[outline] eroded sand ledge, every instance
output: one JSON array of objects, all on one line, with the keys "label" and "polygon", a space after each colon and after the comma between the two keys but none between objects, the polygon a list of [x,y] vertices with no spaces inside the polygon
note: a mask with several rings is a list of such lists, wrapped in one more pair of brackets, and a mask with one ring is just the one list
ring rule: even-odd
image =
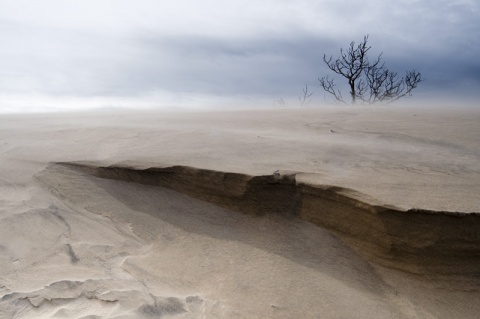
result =
[{"label": "eroded sand ledge", "polygon": [[143,168],[130,164],[103,166],[97,163],[65,162],[50,165],[60,165],[80,170],[97,177],[137,183],[168,188],[211,203],[227,209],[249,214],[283,214],[289,216],[296,216],[336,232],[348,243],[366,255],[368,259],[383,266],[417,274],[450,274],[471,276],[476,277],[480,276],[480,212],[455,212],[414,209],[405,210],[391,206],[377,204],[375,200],[355,191],[340,187],[325,185],[313,185],[296,181],[296,173],[275,171],[272,175],[254,176],[243,174],[210,170],[184,166],[158,167]]}]

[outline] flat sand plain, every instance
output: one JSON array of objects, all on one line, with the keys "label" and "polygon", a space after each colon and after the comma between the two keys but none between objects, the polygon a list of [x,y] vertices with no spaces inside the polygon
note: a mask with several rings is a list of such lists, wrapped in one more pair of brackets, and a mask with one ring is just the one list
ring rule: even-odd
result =
[{"label": "flat sand plain", "polygon": [[0,116],[0,318],[477,318],[480,311],[480,114],[480,108],[395,107],[385,108],[337,108],[183,112],[124,111]]}]

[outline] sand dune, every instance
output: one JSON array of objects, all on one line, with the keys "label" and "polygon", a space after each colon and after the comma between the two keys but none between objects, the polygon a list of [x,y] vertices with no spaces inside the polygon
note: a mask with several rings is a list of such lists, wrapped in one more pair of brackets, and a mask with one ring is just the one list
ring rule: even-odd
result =
[{"label": "sand dune", "polygon": [[0,118],[0,316],[10,318],[475,318],[479,312],[480,264],[480,183],[479,110],[470,109],[443,110],[422,108],[392,109],[326,109],[312,110],[279,110],[187,113],[101,113],[58,115],[4,116]]}]

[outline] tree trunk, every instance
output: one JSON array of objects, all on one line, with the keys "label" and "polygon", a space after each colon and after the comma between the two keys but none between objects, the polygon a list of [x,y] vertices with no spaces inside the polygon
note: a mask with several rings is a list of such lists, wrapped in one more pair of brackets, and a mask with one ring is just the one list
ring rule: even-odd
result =
[{"label": "tree trunk", "polygon": [[352,101],[352,105],[354,105],[356,100],[355,84],[354,81],[349,81],[350,89],[351,89],[350,92]]}]

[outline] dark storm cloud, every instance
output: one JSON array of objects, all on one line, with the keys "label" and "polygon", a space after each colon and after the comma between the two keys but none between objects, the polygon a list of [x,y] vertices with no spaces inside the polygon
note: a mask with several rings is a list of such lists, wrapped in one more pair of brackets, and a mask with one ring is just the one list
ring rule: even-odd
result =
[{"label": "dark storm cloud", "polygon": [[[306,82],[313,81],[321,68],[321,53],[328,46],[329,41],[302,35],[293,38],[229,39],[218,39],[206,37],[181,37],[173,38],[151,37],[138,40],[136,44],[144,49],[145,55],[142,65],[136,65],[137,69],[131,72],[148,73],[148,82],[165,87],[171,90],[187,90],[198,89],[216,94],[276,94],[298,88]],[[174,62],[168,57],[175,56]]]},{"label": "dark storm cloud", "polygon": [[160,35],[136,35],[132,37],[110,37],[79,32],[70,32],[39,28],[32,30],[20,26],[3,23],[3,29],[14,29],[15,37],[19,36],[21,41],[3,36],[7,43],[14,43],[15,51],[9,56],[1,55],[1,60],[9,62],[1,67],[4,71],[0,90],[16,92],[40,91],[58,95],[134,95],[160,89],[178,92],[202,92],[221,95],[276,94],[301,87],[306,82],[314,80],[321,67],[321,53],[330,45],[329,41],[303,35],[289,38],[274,37],[256,38],[223,39],[203,36],[185,36],[167,37]]},{"label": "dark storm cloud", "polygon": [[[60,32],[48,30],[21,30],[17,32],[21,39],[16,45],[17,53],[3,58],[4,62],[8,58],[8,65],[2,65],[4,76],[0,90],[22,91],[37,90],[51,94],[104,95],[133,95],[161,89],[177,92],[201,92],[223,95],[269,95],[294,95],[306,82],[316,86],[317,77],[329,73],[322,60],[323,54],[338,56],[340,47],[347,48],[350,41],[333,40],[299,33],[293,36],[283,38],[279,36],[256,38],[223,39],[201,36],[187,36],[167,37],[151,35],[142,35],[132,38],[112,38],[88,34]],[[418,48],[413,49],[411,55],[398,55],[387,48],[383,52],[383,59],[388,67],[401,73],[408,69],[418,68],[429,81],[421,85],[429,90],[453,88],[467,81],[478,81],[480,64],[475,57],[480,55],[479,49],[466,52],[457,52],[455,47],[450,46],[439,52]],[[373,33],[369,37],[373,56],[381,51]]]},{"label": "dark storm cloud", "polygon": [[[276,38],[223,40],[199,37],[166,39],[152,37],[141,41],[137,44],[149,54],[143,65],[132,71],[140,76],[148,73],[144,85],[160,86],[173,90],[182,90],[197,89],[215,94],[261,94],[286,95],[297,94],[305,83],[316,86],[318,77],[330,73],[322,60],[324,53],[335,58],[339,55],[340,47],[347,48],[350,41],[333,41],[329,39],[298,34],[298,36],[286,39]],[[409,54],[398,55],[386,49],[382,55],[387,67],[402,75],[406,70],[416,69],[421,71],[426,81],[421,85],[421,89],[433,94],[456,91],[473,95],[479,93],[470,87],[479,81],[480,62],[476,57],[480,55],[480,49],[467,52],[453,52],[455,48],[447,48],[442,52],[433,51],[428,48],[416,48]],[[375,37],[371,34],[370,41],[372,48],[372,58],[383,52],[376,45]],[[176,57],[175,62],[168,60],[162,62],[163,55]]]},{"label": "dark storm cloud", "polygon": [[417,68],[427,80],[421,84],[415,94],[425,98],[442,95],[467,96],[480,101],[480,48],[478,44],[480,4],[476,1],[464,1],[402,0],[394,3],[371,0],[361,2],[324,0],[320,1],[300,0],[294,3],[287,1],[246,2],[234,1],[230,4],[209,0],[202,7],[195,1],[166,2],[161,5],[157,1],[141,0],[142,5],[127,0],[96,3],[85,1],[64,2],[48,0],[48,10],[35,9],[36,2],[5,0],[0,18],[0,96],[25,96],[38,94],[53,97],[111,97],[137,99],[159,92],[169,92],[176,97],[198,94],[210,96],[263,98],[273,100],[281,97],[296,99],[306,83],[315,92],[315,97],[322,101],[325,94],[319,89],[317,78],[329,73],[322,61],[323,54],[338,56],[340,48],[346,48],[351,41],[360,42],[364,34],[369,34],[373,55],[382,53],[387,67],[402,74],[407,70]]}]

